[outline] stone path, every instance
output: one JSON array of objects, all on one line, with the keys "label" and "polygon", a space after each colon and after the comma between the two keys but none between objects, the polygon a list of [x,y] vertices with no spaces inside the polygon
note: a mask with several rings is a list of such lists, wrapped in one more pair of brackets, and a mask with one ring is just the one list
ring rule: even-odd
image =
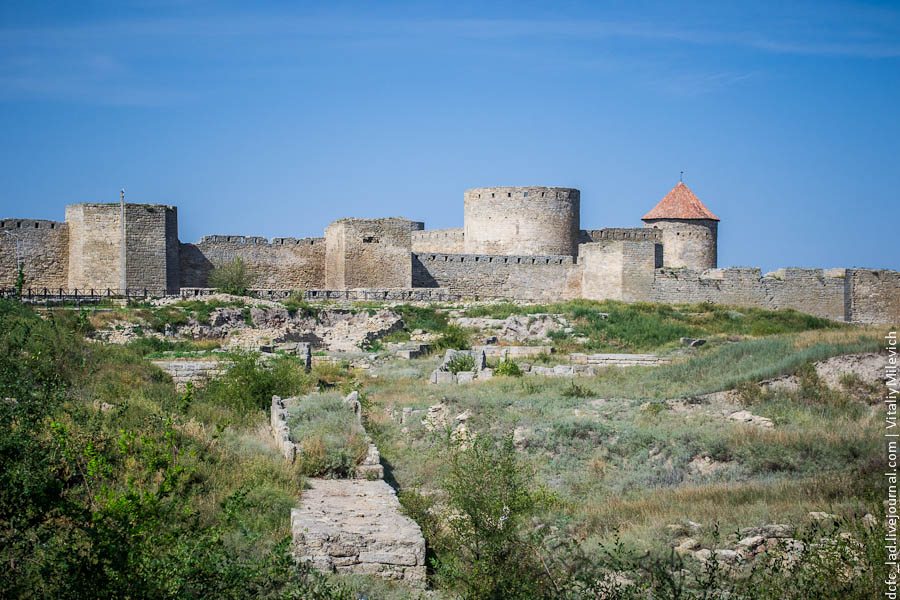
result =
[{"label": "stone path", "polygon": [[425,586],[425,543],[419,526],[411,519],[401,514],[399,502],[393,489],[383,481],[310,479],[311,490],[304,490],[299,507],[291,510],[291,525],[295,555],[302,561],[309,561],[316,570],[328,572],[378,575],[385,578],[402,580],[418,587]]}]

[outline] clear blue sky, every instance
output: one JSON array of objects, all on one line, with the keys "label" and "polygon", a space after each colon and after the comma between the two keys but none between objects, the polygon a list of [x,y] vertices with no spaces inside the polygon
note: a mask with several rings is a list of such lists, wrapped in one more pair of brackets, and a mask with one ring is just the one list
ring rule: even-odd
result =
[{"label": "clear blue sky", "polygon": [[67,203],[116,201],[123,185],[129,201],[178,205],[181,241],[216,233],[274,236],[319,236],[330,221],[347,216],[400,216],[425,221],[428,228],[462,227],[462,194],[468,187],[502,185],[574,186],[582,190],[582,227],[633,226],[685,174],[685,181],[720,219],[720,266],[856,266],[900,269],[900,3],[764,2],[730,3],[611,2],[283,3],[199,1],[3,1],[0,11],[0,216],[62,219]]}]

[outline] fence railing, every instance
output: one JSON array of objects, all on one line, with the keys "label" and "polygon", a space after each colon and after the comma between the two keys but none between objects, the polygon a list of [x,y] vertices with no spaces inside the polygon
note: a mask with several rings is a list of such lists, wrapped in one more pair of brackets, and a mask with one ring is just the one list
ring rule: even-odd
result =
[{"label": "fence railing", "polygon": [[20,296],[15,288],[0,288],[0,297],[7,298],[16,298],[26,301],[47,301],[51,300],[60,301],[100,300],[106,298],[146,298],[151,295],[147,288],[129,288],[125,289],[107,288],[100,289],[94,288],[27,288],[23,289]]}]

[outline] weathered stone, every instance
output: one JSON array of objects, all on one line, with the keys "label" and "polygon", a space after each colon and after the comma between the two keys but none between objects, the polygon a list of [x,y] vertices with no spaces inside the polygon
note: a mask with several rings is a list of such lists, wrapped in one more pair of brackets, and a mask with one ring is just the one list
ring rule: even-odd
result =
[{"label": "weathered stone", "polygon": [[[291,510],[291,525],[293,536],[293,552],[298,558],[304,557],[320,570],[345,573],[368,574],[404,580],[414,585],[423,585],[425,578],[425,544],[420,529],[415,522],[401,514],[400,505],[392,488],[382,481],[309,479],[311,489],[304,491],[299,508]],[[321,544],[322,540],[328,540],[327,548]]]}]

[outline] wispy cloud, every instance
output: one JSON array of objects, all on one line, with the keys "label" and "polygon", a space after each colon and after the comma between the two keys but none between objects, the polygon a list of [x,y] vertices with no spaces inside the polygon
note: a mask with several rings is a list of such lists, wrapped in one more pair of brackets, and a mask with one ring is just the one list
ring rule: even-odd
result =
[{"label": "wispy cloud", "polygon": [[[563,68],[614,70],[616,62],[635,66],[639,79],[652,89],[679,96],[706,94],[751,81],[760,73],[737,65],[710,64],[697,55],[674,71],[667,58],[674,51],[690,54],[696,48],[738,48],[762,53],[891,60],[900,56],[900,11],[855,9],[849,13],[839,5],[811,5],[805,13],[786,13],[745,26],[746,19],[653,20],[498,18],[486,19],[382,17],[304,17],[273,15],[223,15],[206,18],[139,18],[44,27],[0,27],[0,97],[50,97],[108,104],[163,105],[188,101],[202,94],[191,88],[191,76],[168,78],[158,65],[170,63],[183,70],[220,68],[219,48],[238,41],[266,55],[308,44],[360,52],[364,49],[431,49],[442,46],[462,48],[471,40],[470,53],[500,56],[509,52],[536,53],[555,47],[553,58]],[[268,71],[272,68],[257,56],[246,64],[228,66],[235,74],[254,69]],[[622,58],[628,51],[598,59],[597,49],[615,47],[619,41],[640,56]],[[183,58],[196,59],[185,66]]]}]

